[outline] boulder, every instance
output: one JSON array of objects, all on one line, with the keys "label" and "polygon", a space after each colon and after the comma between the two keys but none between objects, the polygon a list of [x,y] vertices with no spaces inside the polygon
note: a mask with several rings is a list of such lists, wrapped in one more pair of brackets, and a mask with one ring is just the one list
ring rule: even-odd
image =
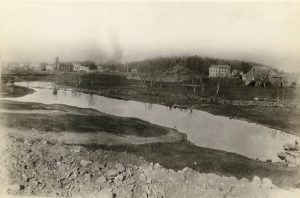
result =
[{"label": "boulder", "polygon": [[96,179],[96,183],[101,184],[105,183],[107,180],[105,176],[101,176]]},{"label": "boulder", "polygon": [[81,160],[80,163],[83,167],[85,167],[89,165],[90,164],[92,164],[92,161],[86,160]]},{"label": "boulder", "polygon": [[255,175],[252,181],[253,184],[258,185],[262,185],[262,183],[260,177],[256,176]]},{"label": "boulder", "polygon": [[273,185],[271,180],[268,178],[263,178],[262,181],[263,186],[269,188],[271,188],[275,185]]},{"label": "boulder", "polygon": [[11,194],[12,193],[16,193],[20,191],[21,190],[21,186],[18,184],[14,184],[7,186],[6,190],[7,188],[7,193]]},{"label": "boulder", "polygon": [[146,176],[143,172],[142,174],[140,174],[139,178],[144,181],[148,178]]},{"label": "boulder", "polygon": [[122,164],[118,163],[117,164],[116,163],[114,167],[118,170],[117,171],[121,173],[125,171],[125,168]]},{"label": "boulder", "polygon": [[286,144],[282,147],[284,147],[284,150],[289,151],[295,151],[300,149],[295,145],[297,144]]},{"label": "boulder", "polygon": [[119,174],[118,170],[114,169],[109,169],[111,170],[107,171],[107,175],[110,177],[114,177],[118,175]]},{"label": "boulder", "polygon": [[161,167],[159,163],[155,163],[154,166],[154,168],[160,168]]},{"label": "boulder", "polygon": [[120,181],[123,181],[124,180],[124,176],[120,174],[114,178],[118,180]]},{"label": "boulder", "polygon": [[280,158],[278,159],[285,160],[287,158],[287,154],[285,152],[281,152],[276,155]]},{"label": "boulder", "polygon": [[188,167],[186,167],[182,169],[182,173],[186,173],[194,171],[190,168]]}]

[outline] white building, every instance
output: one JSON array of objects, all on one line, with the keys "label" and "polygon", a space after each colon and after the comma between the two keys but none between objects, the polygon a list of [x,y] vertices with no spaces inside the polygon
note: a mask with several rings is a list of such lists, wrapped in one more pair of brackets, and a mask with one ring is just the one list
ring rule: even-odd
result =
[{"label": "white building", "polygon": [[100,65],[97,66],[97,71],[100,72],[104,72],[104,70],[102,66]]},{"label": "white building", "polygon": [[30,62],[29,68],[35,71],[41,71],[42,70],[42,66],[41,63],[37,62],[32,62],[31,64]]},{"label": "white building", "polygon": [[84,66],[80,64],[74,64],[74,71],[81,72],[90,72],[89,67],[88,66]]},{"label": "white building", "polygon": [[209,68],[209,77],[229,77],[231,76],[230,67],[231,66],[225,65],[211,65]]},{"label": "white building", "polygon": [[54,71],[54,65],[48,64],[45,66],[45,70],[48,71]]}]

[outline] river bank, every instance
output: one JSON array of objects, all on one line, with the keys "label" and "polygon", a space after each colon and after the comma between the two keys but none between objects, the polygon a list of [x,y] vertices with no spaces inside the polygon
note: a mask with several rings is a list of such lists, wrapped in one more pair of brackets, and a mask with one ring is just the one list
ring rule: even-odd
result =
[{"label": "river bank", "polygon": [[300,136],[300,132],[299,131],[300,125],[298,121],[300,117],[300,111],[295,105],[283,104],[279,104],[275,102],[255,101],[237,101],[223,100],[215,98],[201,98],[178,95],[172,95],[172,99],[163,98],[154,92],[148,94],[146,88],[140,89],[140,91],[134,91],[129,89],[125,91],[121,89],[120,90],[104,88],[103,90],[98,90],[84,89],[70,86],[75,90],[87,94],[94,94],[111,98],[125,100],[130,100],[154,104],[159,104],[171,108],[187,109],[191,111],[194,109],[197,110],[201,110],[212,114],[250,122],[259,124],[267,127],[279,130],[295,135]]},{"label": "river bank", "polygon": [[34,90],[26,87],[14,85],[7,85],[1,84],[0,91],[0,96],[3,98],[16,97],[20,97],[24,96],[28,94],[34,93]]},{"label": "river bank", "polygon": [[[141,86],[140,82],[126,79],[125,76],[97,74],[88,74],[62,73],[61,74],[35,75],[16,75],[16,81],[43,81],[54,82],[59,85],[70,87],[80,92],[90,94],[95,94],[107,97],[126,100],[131,100],[155,104],[160,104],[172,108],[174,107],[186,109],[198,109],[213,114],[256,123],[292,134],[300,136],[300,124],[298,121],[300,118],[300,109],[297,107],[300,103],[300,92],[298,88],[285,88],[278,90],[274,88],[264,88],[244,86],[240,84],[222,87],[219,96],[215,92],[215,86],[212,82],[207,84],[204,92],[198,90],[194,93],[191,87],[180,86],[170,83],[153,86]],[[260,99],[256,102],[254,98]],[[279,98],[278,92],[281,94]]]},{"label": "river bank", "polygon": [[[71,146],[79,145],[87,149],[92,153],[98,149],[120,153],[125,152],[141,157],[149,162],[159,163],[164,167],[176,171],[188,167],[192,168],[202,173],[214,173],[219,175],[234,176],[239,179],[244,178],[252,180],[254,176],[258,176],[262,178],[266,177],[271,179],[275,185],[282,187],[294,187],[298,185],[299,181],[299,169],[296,167],[287,167],[282,163],[273,163],[254,160],[235,154],[218,150],[199,147],[192,144],[186,140],[182,135],[169,137],[164,140],[161,137],[166,133],[166,127],[159,127],[160,130],[155,129],[157,127],[144,121],[144,130],[148,130],[146,136],[141,127],[138,131],[134,132],[135,123],[141,124],[139,120],[134,119],[130,121],[130,125],[125,125],[114,130],[106,131],[106,129],[96,124],[104,118],[107,126],[111,126],[111,122],[116,123],[117,117],[107,118],[107,114],[103,114],[95,110],[78,108],[64,105],[47,105],[36,103],[27,103],[8,101],[1,101],[2,105],[1,120],[2,124],[6,126],[8,134],[14,138],[35,142],[45,140],[52,144],[58,143]],[[80,135],[88,132],[100,134],[114,134],[118,136],[111,136],[100,145],[96,144],[94,135],[89,140],[85,139],[81,140]],[[134,144],[135,141],[130,143],[125,143],[121,141],[117,141],[114,137],[123,138],[127,135],[132,135],[146,140],[140,144]],[[77,134],[76,142],[66,142],[62,141],[62,134],[66,135],[71,131]],[[79,121],[80,119],[91,120],[95,121],[89,123],[88,128],[79,122],[74,124],[74,121]],[[76,118],[73,121],[70,117]],[[104,136],[99,136],[100,140]]]}]

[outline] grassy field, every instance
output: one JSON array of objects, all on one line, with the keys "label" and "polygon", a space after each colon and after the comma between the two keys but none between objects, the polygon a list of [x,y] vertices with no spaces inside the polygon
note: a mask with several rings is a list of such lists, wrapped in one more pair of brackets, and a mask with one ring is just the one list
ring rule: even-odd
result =
[{"label": "grassy field", "polygon": [[[22,113],[22,110],[26,110],[30,111],[35,110],[53,110],[62,111],[69,108],[62,105],[45,105],[34,103],[26,103],[5,101],[1,101],[3,110],[13,110],[8,113],[0,113],[1,120],[4,120],[7,127],[12,128],[17,126],[25,130],[30,130],[34,128],[35,130],[49,132],[74,131],[82,133],[87,132],[96,132],[101,131],[118,135],[132,135],[142,137],[154,137],[168,134],[168,129],[134,118],[129,118],[119,117],[101,113],[91,110],[94,113],[84,114],[77,114],[78,111],[75,107],[73,110],[76,114],[57,114],[53,115],[50,111],[48,114],[41,114],[37,112],[27,113],[26,112]],[[21,112],[13,112],[21,110]]]}]

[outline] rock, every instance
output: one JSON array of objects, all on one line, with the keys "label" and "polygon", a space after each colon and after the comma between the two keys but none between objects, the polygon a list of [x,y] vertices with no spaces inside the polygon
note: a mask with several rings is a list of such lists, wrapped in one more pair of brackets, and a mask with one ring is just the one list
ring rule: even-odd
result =
[{"label": "rock", "polygon": [[125,171],[125,168],[122,164],[118,163],[117,164],[116,163],[114,167],[118,170],[116,171],[119,171],[121,173]]},{"label": "rock", "polygon": [[255,175],[252,181],[253,184],[257,185],[261,185],[262,183],[260,177],[256,176]]},{"label": "rock", "polygon": [[81,160],[80,163],[83,167],[85,167],[89,165],[90,164],[92,164],[92,161],[86,160]]},{"label": "rock", "polygon": [[94,162],[92,165],[91,171],[94,172],[96,172],[100,170],[100,163],[98,162]]},{"label": "rock", "polygon": [[119,172],[115,169],[110,169],[107,173],[108,176],[111,177],[117,176]]},{"label": "rock", "polygon": [[285,152],[281,152],[276,155],[280,158],[278,159],[285,160],[287,158],[287,154]]},{"label": "rock", "polygon": [[109,190],[105,189],[103,190],[102,190],[98,192],[96,197],[99,198],[114,198],[115,196],[115,194]]},{"label": "rock", "polygon": [[273,185],[271,180],[268,178],[263,178],[262,181],[263,186],[269,188],[271,188],[275,185]]},{"label": "rock", "polygon": [[22,174],[22,176],[21,176],[24,181],[27,182],[29,178],[28,177],[26,174]]},{"label": "rock", "polygon": [[143,172],[142,175],[141,173],[139,177],[140,179],[145,181],[147,178],[145,174]]},{"label": "rock", "polygon": [[300,152],[298,151],[286,151],[286,154],[294,157],[300,157]]},{"label": "rock", "polygon": [[85,177],[84,180],[85,182],[89,182],[91,179],[91,174],[89,173],[87,173],[83,176]]},{"label": "rock", "polygon": [[154,168],[160,168],[161,167],[159,163],[155,163],[154,166]]},{"label": "rock", "polygon": [[106,182],[107,180],[105,176],[101,176],[97,178],[96,181],[97,183],[102,184]]},{"label": "rock", "polygon": [[126,172],[126,177],[130,177],[134,174],[133,173],[131,170],[127,169]]},{"label": "rock", "polygon": [[119,175],[116,177],[114,178],[120,181],[123,181],[124,178],[123,175],[119,174],[121,175]]},{"label": "rock", "polygon": [[193,170],[187,167],[186,167],[182,169],[182,172],[185,173],[192,171]]},{"label": "rock", "polygon": [[21,190],[21,186],[18,184],[14,184],[7,186],[6,190],[7,188],[7,193],[11,194],[12,193],[16,193],[20,191]]},{"label": "rock", "polygon": [[249,179],[245,178],[242,178],[241,181],[244,182],[249,182]]},{"label": "rock", "polygon": [[136,181],[135,180],[134,178],[131,178],[128,180],[128,184],[131,185],[135,186]]},{"label": "rock", "polygon": [[100,163],[99,166],[100,169],[104,169],[106,167],[106,163]]},{"label": "rock", "polygon": [[146,186],[145,190],[147,195],[151,195],[151,189],[150,188]]},{"label": "rock", "polygon": [[297,148],[296,148],[295,144],[286,144],[283,146],[284,150],[289,151],[295,151],[299,149]]},{"label": "rock", "polygon": [[147,184],[151,184],[152,183],[152,179],[151,178],[147,178],[146,181]]}]

